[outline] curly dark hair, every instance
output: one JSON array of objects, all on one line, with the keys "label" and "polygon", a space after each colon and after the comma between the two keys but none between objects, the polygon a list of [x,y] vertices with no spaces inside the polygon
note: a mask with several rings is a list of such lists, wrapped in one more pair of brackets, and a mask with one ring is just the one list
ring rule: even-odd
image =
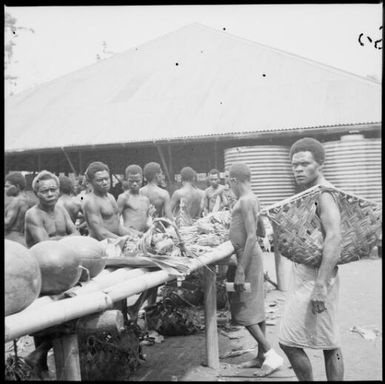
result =
[{"label": "curly dark hair", "polygon": [[5,181],[7,181],[13,185],[18,186],[20,190],[24,190],[26,186],[26,180],[22,173],[18,172],[11,172],[5,177]]},{"label": "curly dark hair", "polygon": [[306,137],[299,140],[295,142],[292,146],[290,150],[290,159],[292,159],[293,155],[298,152],[302,152],[307,151],[311,152],[316,162],[320,164],[321,165],[324,163],[325,159],[325,151],[322,144],[317,140],[313,138]]}]

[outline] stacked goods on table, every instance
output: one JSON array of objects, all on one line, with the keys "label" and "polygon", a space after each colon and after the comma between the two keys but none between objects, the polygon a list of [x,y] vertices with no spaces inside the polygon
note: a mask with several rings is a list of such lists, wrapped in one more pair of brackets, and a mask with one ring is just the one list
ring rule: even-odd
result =
[{"label": "stacked goods on table", "polygon": [[260,213],[267,216],[271,221],[277,241],[279,251],[282,255],[295,262],[317,267],[320,265],[322,257],[323,239],[321,221],[316,210],[322,192],[330,192],[339,206],[341,218],[342,250],[338,264],[342,264],[368,257],[372,249],[376,244],[381,235],[382,227],[382,206],[376,203],[333,187],[317,185],[290,198],[266,208]]},{"label": "stacked goods on table", "polygon": [[151,227],[143,234],[133,230],[130,235],[117,239],[109,239],[103,240],[107,255],[107,266],[157,267],[166,270],[172,275],[181,276],[187,275],[191,272],[189,265],[192,258],[195,258],[228,240],[228,235],[230,223],[230,215],[229,211],[223,211],[212,213],[203,218],[193,221],[191,226],[182,226],[179,228],[173,223],[167,219],[163,218],[155,218]]}]

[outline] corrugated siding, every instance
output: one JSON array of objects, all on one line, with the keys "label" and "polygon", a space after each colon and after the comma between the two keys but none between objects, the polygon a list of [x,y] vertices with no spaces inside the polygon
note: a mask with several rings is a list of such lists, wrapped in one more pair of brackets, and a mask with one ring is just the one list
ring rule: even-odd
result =
[{"label": "corrugated siding", "polygon": [[352,135],[341,138],[339,141],[328,142],[324,143],[326,158],[324,169],[324,174],[327,179],[337,187],[368,199],[381,202],[382,198],[381,165],[381,139],[366,139],[361,135]]},{"label": "corrugated siding", "polygon": [[289,159],[289,148],[284,146],[270,145],[259,146],[241,147],[230,148],[225,150],[225,168],[228,169],[235,162],[244,162],[250,167],[251,173],[251,186],[253,191],[258,197],[262,207],[267,206],[280,201],[294,194],[295,190],[294,180],[292,174],[291,165]]}]

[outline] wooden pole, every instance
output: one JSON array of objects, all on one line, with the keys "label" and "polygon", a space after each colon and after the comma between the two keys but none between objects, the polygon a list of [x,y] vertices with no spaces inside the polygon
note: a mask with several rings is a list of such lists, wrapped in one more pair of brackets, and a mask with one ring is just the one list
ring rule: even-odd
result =
[{"label": "wooden pole", "polygon": [[217,331],[216,297],[216,272],[208,268],[204,268],[204,299],[205,321],[206,350],[207,366],[214,369],[218,369],[219,367],[218,336]]},{"label": "wooden pole", "polygon": [[79,174],[82,174],[83,172],[83,164],[82,153],[79,149],[78,154],[79,170]]},{"label": "wooden pole", "polygon": [[168,162],[170,177],[174,178],[173,162],[172,159],[172,149],[171,144],[168,144]]},{"label": "wooden pole", "polygon": [[66,159],[69,164],[72,171],[75,175],[78,175],[78,171],[77,173],[76,170],[73,165],[70,158],[69,157],[69,156],[65,151],[63,147],[61,147],[61,149]]},{"label": "wooden pole", "polygon": [[119,310],[113,309],[115,310],[107,310],[103,312],[91,315],[81,318],[77,322],[76,326],[76,330],[84,333],[107,332],[114,332],[121,333],[124,329],[124,318],[122,312]]},{"label": "wooden pole", "polygon": [[[36,307],[28,311],[23,311],[5,317],[5,324],[4,338],[6,342],[22,336],[27,335],[52,326],[60,324],[79,317],[109,309],[113,306],[113,302],[119,301],[153,287],[161,285],[167,281],[174,280],[175,276],[170,274],[164,270],[160,270],[155,272],[147,272],[135,278],[121,282],[97,292],[90,292],[44,305],[44,312],[41,307]],[[229,240],[214,249],[190,261],[189,268],[191,272],[206,265],[215,263],[224,258],[228,257],[234,253],[234,248]]]},{"label": "wooden pole", "polygon": [[55,362],[56,372],[56,380],[61,381],[81,381],[80,361],[79,356],[78,340],[76,334],[71,334],[67,335],[64,335],[60,337],[53,340],[53,346]]},{"label": "wooden pole", "polygon": [[165,172],[167,178],[169,183],[172,183],[171,177],[169,172],[167,164],[161,148],[160,145],[156,144],[155,144],[159,155]]},{"label": "wooden pole", "polygon": [[218,168],[217,155],[217,141],[214,141],[214,168]]}]

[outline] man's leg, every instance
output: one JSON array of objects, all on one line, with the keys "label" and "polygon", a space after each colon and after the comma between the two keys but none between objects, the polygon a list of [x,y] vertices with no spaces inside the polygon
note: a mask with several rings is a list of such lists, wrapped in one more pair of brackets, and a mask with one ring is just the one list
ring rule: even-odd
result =
[{"label": "man's leg", "polygon": [[344,367],[342,353],[340,348],[330,350],[323,350],[325,361],[325,365],[327,380],[330,381],[342,381],[344,374]]},{"label": "man's leg", "polygon": [[246,327],[252,336],[257,340],[258,344],[258,352],[257,356],[253,359],[240,364],[239,367],[244,368],[260,368],[265,360],[264,353],[268,351],[271,347],[267,341],[265,337],[265,330],[266,328],[265,321],[252,325]]},{"label": "man's leg", "polygon": [[286,346],[280,343],[280,346],[287,356],[290,363],[299,381],[313,381],[313,377],[312,368],[310,361],[304,350],[301,348],[292,347]]}]

